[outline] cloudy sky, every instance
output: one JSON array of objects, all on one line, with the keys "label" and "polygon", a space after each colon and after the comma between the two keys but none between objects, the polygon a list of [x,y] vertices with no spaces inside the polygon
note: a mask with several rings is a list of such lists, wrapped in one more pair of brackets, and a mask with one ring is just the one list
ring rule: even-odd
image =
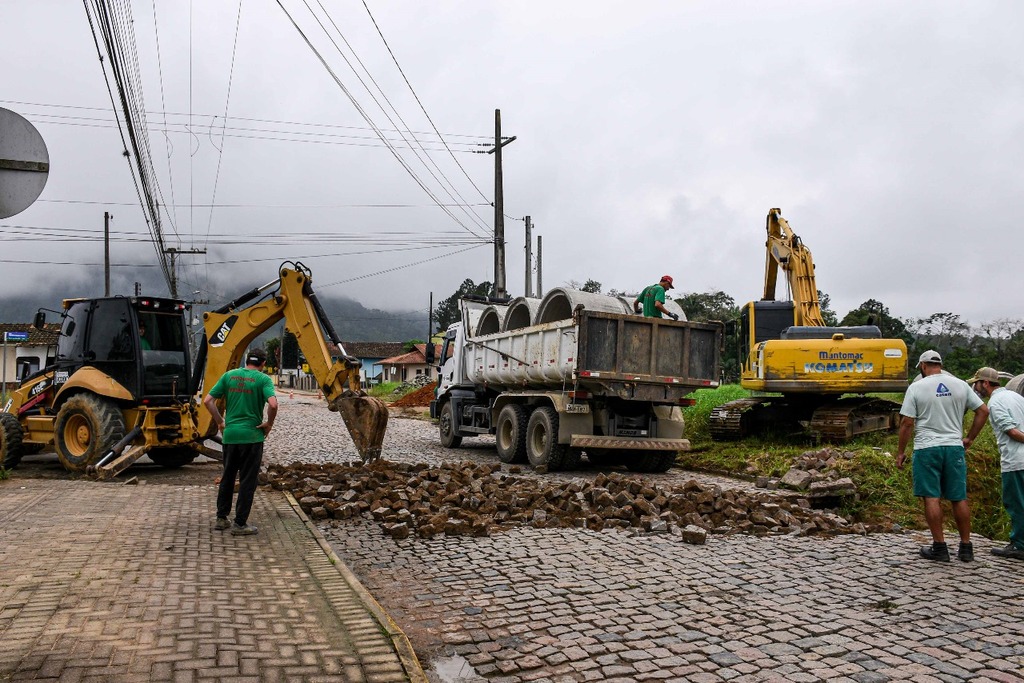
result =
[{"label": "cloudy sky", "polygon": [[[492,280],[493,156],[484,153],[500,108],[503,134],[517,138],[503,149],[508,288],[513,296],[524,291],[524,216],[530,215],[543,242],[544,287],[593,278],[609,288],[634,292],[668,272],[681,292],[724,290],[740,303],[760,297],[763,283],[765,214],[777,206],[814,253],[818,288],[829,294],[839,315],[873,297],[904,319],[951,311],[974,323],[1024,316],[1018,280],[1024,174],[1024,4],[1017,2],[553,2],[266,0],[200,2],[120,0],[109,7],[134,38],[124,48],[145,118],[168,246],[207,254],[179,257],[180,293],[220,302],[272,279],[281,260],[299,260],[311,267],[319,291],[390,309],[418,310],[451,293],[463,279]],[[70,0],[4,3],[0,105],[31,120],[47,142],[52,170],[40,202],[0,223],[0,267],[8,294],[53,287],[63,296],[91,294],[102,281],[102,212],[111,211],[115,291],[127,292],[135,280],[156,294],[163,282],[119,136],[85,8]]]}]

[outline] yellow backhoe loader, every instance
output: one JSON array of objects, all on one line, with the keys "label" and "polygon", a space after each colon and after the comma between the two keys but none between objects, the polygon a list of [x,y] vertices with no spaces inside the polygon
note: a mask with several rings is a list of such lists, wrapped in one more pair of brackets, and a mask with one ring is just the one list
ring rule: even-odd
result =
[{"label": "yellow backhoe loader", "polygon": [[[774,208],[768,212],[764,295],[762,300],[746,303],[740,317],[741,386],[752,391],[766,394],[729,402],[712,410],[709,425],[714,440],[730,440],[756,433],[802,427],[826,441],[842,441],[866,432],[896,428],[900,403],[866,396],[870,393],[903,393],[908,385],[908,364],[906,344],[902,339],[883,339],[878,326],[826,327],[820,308],[811,253],[781,215],[780,209]],[[792,300],[776,301],[776,286],[780,268],[786,275]]]},{"label": "yellow backhoe loader", "polygon": [[[388,416],[386,404],[360,391],[359,360],[346,355],[312,288],[311,272],[299,263],[281,266],[278,278],[204,315],[204,334],[195,361],[190,357],[185,302],[171,299],[147,297],[116,297],[65,300],[55,364],[24,380],[0,412],[0,464],[11,469],[27,454],[52,447],[66,469],[94,473],[101,479],[114,476],[145,455],[159,465],[180,468],[201,454],[220,459],[215,426],[201,399],[223,373],[237,366],[251,342],[284,318],[287,330],[294,334],[329,408],[340,413],[363,461],[379,458]],[[46,321],[42,311],[35,318],[38,327]],[[333,358],[330,343],[340,351]]]}]

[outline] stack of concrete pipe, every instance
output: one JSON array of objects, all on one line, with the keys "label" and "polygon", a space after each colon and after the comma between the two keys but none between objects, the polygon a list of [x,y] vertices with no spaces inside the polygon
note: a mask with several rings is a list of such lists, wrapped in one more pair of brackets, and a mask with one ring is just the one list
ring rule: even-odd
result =
[{"label": "stack of concrete pipe", "polygon": [[[633,303],[636,297],[606,295],[586,292],[567,288],[555,288],[548,292],[541,301],[534,319],[534,324],[541,324],[570,318],[578,305],[587,310],[614,313],[634,313]],[[686,320],[685,314],[680,306],[667,296],[665,306],[669,311],[678,315],[680,320]]]}]

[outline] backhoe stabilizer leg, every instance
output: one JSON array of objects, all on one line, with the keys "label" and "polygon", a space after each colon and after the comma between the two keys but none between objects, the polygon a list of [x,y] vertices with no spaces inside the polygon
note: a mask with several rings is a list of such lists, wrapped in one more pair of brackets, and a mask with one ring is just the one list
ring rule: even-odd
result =
[{"label": "backhoe stabilizer leg", "polygon": [[120,456],[113,460],[95,469],[95,475],[97,479],[104,480],[112,478],[133,464],[151,449],[147,444],[138,446],[126,448]]},{"label": "backhoe stabilizer leg", "polygon": [[363,462],[371,462],[380,458],[388,419],[388,409],[385,403],[379,399],[366,396],[345,396],[335,399],[330,406],[331,410],[339,412],[349,432],[358,453]]}]

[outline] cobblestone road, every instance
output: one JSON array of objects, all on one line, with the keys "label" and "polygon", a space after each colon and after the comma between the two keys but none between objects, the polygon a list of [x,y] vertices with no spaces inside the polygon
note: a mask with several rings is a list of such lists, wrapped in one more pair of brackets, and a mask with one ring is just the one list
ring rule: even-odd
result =
[{"label": "cobblestone road", "polygon": [[[487,681],[858,681],[1022,681],[1024,668],[1024,564],[990,556],[991,542],[976,537],[976,563],[931,564],[915,558],[923,533],[826,538],[711,536],[706,546],[691,546],[663,537],[611,531],[519,529],[485,538],[390,539],[371,521],[323,524],[321,528],[334,548],[402,627],[437,680]],[[312,401],[285,399],[267,460],[354,460],[339,418]],[[493,446],[482,439],[454,451],[441,448],[429,422],[392,418],[383,456],[390,460],[435,463],[447,460],[494,460]],[[748,483],[675,471],[652,478],[667,484],[694,478],[744,488]]]}]

